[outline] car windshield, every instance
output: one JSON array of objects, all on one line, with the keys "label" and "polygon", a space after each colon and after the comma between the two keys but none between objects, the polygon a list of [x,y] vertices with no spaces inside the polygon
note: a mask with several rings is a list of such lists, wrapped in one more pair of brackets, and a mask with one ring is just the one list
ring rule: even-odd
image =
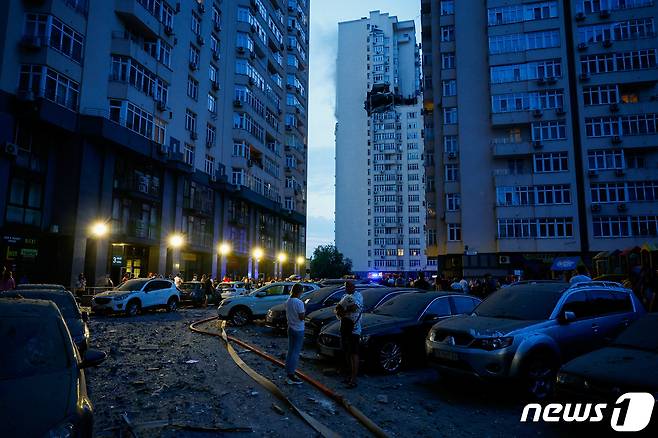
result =
[{"label": "car windshield", "polygon": [[306,304],[317,304],[321,302],[326,298],[344,286],[340,285],[338,286],[333,286],[323,287],[319,289],[312,291],[307,294],[305,298],[309,300]]},{"label": "car windshield", "polygon": [[658,314],[651,314],[643,317],[636,321],[627,329],[619,335],[613,343],[612,346],[622,347],[654,352],[658,352],[658,337],[654,336],[658,327]]},{"label": "car windshield", "polygon": [[56,305],[64,318],[80,318],[79,310],[76,302],[72,295],[59,293],[49,293],[45,291],[35,291],[31,292],[25,291],[21,291],[21,295],[26,298],[53,301]]},{"label": "car windshield", "polygon": [[193,290],[200,287],[200,283],[182,283],[179,288],[179,289],[187,291],[192,290]]},{"label": "car windshield", "polygon": [[364,308],[368,311],[369,309],[373,309],[378,302],[383,298],[394,291],[390,290],[366,289],[362,291],[363,300],[364,304]]},{"label": "car windshield", "polygon": [[218,288],[223,289],[229,289],[242,287],[240,284],[236,283],[221,283],[218,287]]},{"label": "car windshield", "polygon": [[561,296],[565,286],[559,283],[545,285],[533,284],[511,286],[503,289],[498,290],[476,307],[474,313],[479,316],[495,318],[519,320],[545,320],[549,318],[554,308]]},{"label": "car windshield", "polygon": [[3,358],[0,362],[0,380],[23,378],[39,374],[45,374],[66,369],[71,365],[63,334],[55,318],[27,317],[21,315],[21,317],[0,317],[0,337],[3,341]]},{"label": "car windshield", "polygon": [[123,291],[138,291],[142,289],[143,287],[148,281],[147,279],[132,279],[134,280],[129,280],[123,283],[119,286],[118,286],[116,290]]},{"label": "car windshield", "polygon": [[408,294],[403,294],[384,303],[372,312],[374,314],[389,316],[408,319],[417,319],[436,295],[428,295],[417,293],[410,293]]}]

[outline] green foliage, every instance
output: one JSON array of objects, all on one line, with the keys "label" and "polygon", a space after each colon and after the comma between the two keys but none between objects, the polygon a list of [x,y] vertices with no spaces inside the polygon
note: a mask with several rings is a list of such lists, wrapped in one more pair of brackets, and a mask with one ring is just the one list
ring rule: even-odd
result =
[{"label": "green foliage", "polygon": [[351,273],[352,266],[352,262],[341,253],[337,249],[334,245],[320,245],[314,251],[310,262],[311,278],[340,278]]}]

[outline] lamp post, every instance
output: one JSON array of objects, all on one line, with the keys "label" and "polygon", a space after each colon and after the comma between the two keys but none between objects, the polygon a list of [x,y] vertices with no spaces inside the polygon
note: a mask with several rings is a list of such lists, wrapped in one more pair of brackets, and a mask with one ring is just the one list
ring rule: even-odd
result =
[{"label": "lamp post", "polygon": [[168,241],[169,247],[173,248],[172,249],[172,273],[178,273],[174,271],[180,271],[180,259],[179,261],[180,253],[180,249],[185,243],[185,239],[183,235],[179,233],[174,233],[169,236]]},{"label": "lamp post", "polygon": [[254,277],[257,281],[259,277],[259,270],[258,272],[259,262],[261,258],[262,258],[264,253],[262,249],[258,247],[257,247],[252,250],[252,255],[254,259]]},{"label": "lamp post", "polygon": [[226,275],[227,258],[231,251],[231,247],[229,243],[223,242],[218,246],[219,253],[221,257],[221,266],[220,273],[221,271],[220,278],[223,280]]},{"label": "lamp post", "polygon": [[[91,278],[87,279],[89,286],[99,286],[94,283],[102,276],[109,274],[108,265],[109,243],[107,238],[110,233],[110,228],[107,222],[102,220],[98,220],[90,225],[89,230],[89,235],[93,240],[92,246],[88,247],[89,255],[85,249],[85,259],[88,255],[93,261],[93,274],[89,273]],[[84,265],[78,272],[85,272]],[[76,277],[79,274],[75,273]]]},{"label": "lamp post", "polygon": [[90,229],[91,233],[92,236],[96,238],[104,238],[109,232],[109,227],[106,222],[98,221],[92,225]]},{"label": "lamp post", "polygon": [[295,261],[295,274],[297,275],[301,275],[301,268],[303,268],[305,264],[306,259],[302,256],[298,256]]},{"label": "lamp post", "polygon": [[278,270],[278,277],[281,278],[283,277],[283,265],[286,261],[287,259],[287,255],[283,252],[282,252],[278,254],[277,258],[279,263]]}]

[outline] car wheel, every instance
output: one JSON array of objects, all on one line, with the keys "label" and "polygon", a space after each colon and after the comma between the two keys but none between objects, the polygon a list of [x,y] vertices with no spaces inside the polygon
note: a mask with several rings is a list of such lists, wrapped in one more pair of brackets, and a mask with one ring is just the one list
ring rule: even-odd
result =
[{"label": "car wheel", "polygon": [[247,308],[243,307],[239,307],[232,309],[229,315],[229,318],[232,325],[240,327],[246,325],[250,321],[251,317],[251,313]]},{"label": "car wheel", "polygon": [[141,305],[139,301],[135,299],[128,302],[126,306],[126,315],[131,317],[134,316],[138,315],[141,309]]},{"label": "car wheel", "polygon": [[166,308],[167,312],[173,312],[177,310],[178,299],[174,296],[173,296],[169,298]]},{"label": "car wheel", "polygon": [[530,357],[526,361],[522,378],[523,391],[525,395],[535,400],[542,400],[548,398],[553,392],[555,379],[557,372],[557,365],[555,360],[549,356],[544,354],[538,354]]},{"label": "car wheel", "polygon": [[380,370],[391,374],[396,372],[401,368],[402,362],[402,349],[399,343],[392,341],[386,341],[380,345],[376,350],[377,360],[377,364]]}]

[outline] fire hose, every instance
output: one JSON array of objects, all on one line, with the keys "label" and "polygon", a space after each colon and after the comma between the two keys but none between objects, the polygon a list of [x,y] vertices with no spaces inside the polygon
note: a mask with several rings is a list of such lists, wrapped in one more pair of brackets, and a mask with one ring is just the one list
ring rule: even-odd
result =
[{"label": "fire hose", "polygon": [[[193,332],[212,336],[219,337],[223,340],[229,354],[236,364],[251,377],[282,401],[289,405],[293,411],[324,437],[334,437],[339,436],[308,414],[295,406],[275,384],[248,366],[239,356],[229,342],[234,343],[281,367],[285,367],[285,363],[269,354],[246,342],[226,334],[223,325],[220,325],[220,333],[201,329],[196,326],[218,319],[215,316],[191,323],[189,327]],[[373,434],[378,437],[388,437],[388,434],[344,397],[336,393],[326,386],[304,373],[296,370],[296,375],[314,387],[341,406],[351,415],[367,428]]]}]

